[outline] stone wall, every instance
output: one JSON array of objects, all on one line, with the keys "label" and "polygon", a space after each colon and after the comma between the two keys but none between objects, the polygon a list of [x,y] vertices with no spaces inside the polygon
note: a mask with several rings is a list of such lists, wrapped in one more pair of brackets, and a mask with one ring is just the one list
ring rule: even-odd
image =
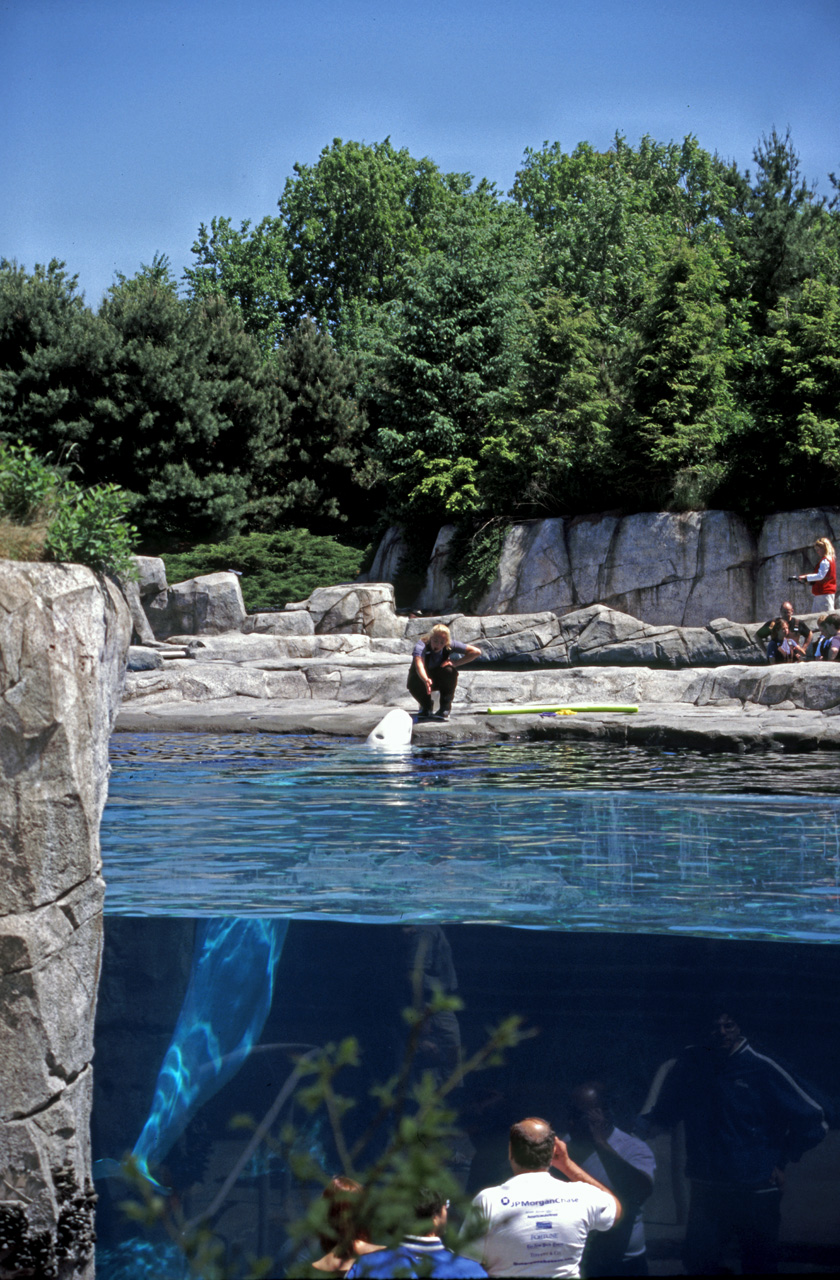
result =
[{"label": "stone wall", "polygon": [[[755,538],[740,517],[728,512],[643,513],[622,517],[607,515],[527,521],[512,526],[507,536],[496,578],[473,611],[482,614],[566,613],[598,602],[654,625],[698,627],[719,616],[746,623],[776,615],[782,600],[790,597],[797,612],[814,612],[814,600],[808,587],[786,581],[791,575],[815,568],[814,538],[826,535],[836,544],[840,535],[840,508],[814,508],[769,516]],[[426,612],[446,613],[455,607],[446,561],[453,526],[445,526],[439,533],[422,590],[412,605]],[[392,581],[399,569],[401,556],[398,530],[387,531],[368,577],[369,581]]]},{"label": "stone wall", "polygon": [[117,589],[80,566],[0,562],[0,1047],[0,1277],[31,1275],[69,1280],[93,1275],[93,1193],[90,1177],[89,1123],[92,1086],[93,1024],[102,945],[103,884],[98,827],[107,792],[108,741],[119,701],[131,628],[129,608]]}]

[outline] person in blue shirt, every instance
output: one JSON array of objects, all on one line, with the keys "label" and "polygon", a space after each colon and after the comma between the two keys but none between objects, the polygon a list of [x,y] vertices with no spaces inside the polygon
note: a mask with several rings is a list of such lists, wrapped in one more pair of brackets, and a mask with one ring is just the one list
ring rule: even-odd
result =
[{"label": "person in blue shirt", "polygon": [[358,1259],[349,1272],[349,1280],[396,1280],[429,1277],[439,1280],[479,1280],[488,1274],[475,1260],[454,1253],[443,1245],[440,1235],[447,1223],[448,1203],[436,1190],[423,1188],[415,1205],[415,1215],[421,1228],[426,1225],[429,1229],[421,1234],[406,1235],[399,1246],[369,1254]]}]

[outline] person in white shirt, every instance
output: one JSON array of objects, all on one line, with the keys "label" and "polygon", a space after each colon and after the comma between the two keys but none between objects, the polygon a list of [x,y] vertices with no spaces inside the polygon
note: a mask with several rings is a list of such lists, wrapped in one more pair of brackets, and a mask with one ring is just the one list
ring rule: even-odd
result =
[{"label": "person in white shirt", "polygon": [[822,558],[813,573],[796,575],[796,580],[810,582],[812,593],[816,598],[815,603],[828,612],[833,612],[835,606],[836,584],[836,552],[830,540],[826,538],[818,538],[813,545]]},{"label": "person in white shirt", "polygon": [[569,1131],[565,1139],[571,1158],[585,1170],[618,1195],[624,1208],[623,1220],[611,1231],[590,1236],[582,1262],[586,1277],[649,1275],[641,1207],[653,1192],[655,1159],[652,1149],[640,1139],[619,1129],[614,1123],[609,1099],[602,1084],[592,1081],[579,1086],[570,1093],[568,1113]]},{"label": "person in white shirt", "polygon": [[[590,1231],[609,1231],[622,1216],[621,1202],[611,1191],[571,1160],[566,1146],[546,1120],[530,1117],[511,1126],[508,1157],[514,1175],[502,1185],[485,1189],[476,1196],[461,1232],[469,1240],[468,1251],[481,1262],[491,1277],[579,1277],[580,1261]],[[555,1178],[550,1171],[553,1166],[567,1181]]]}]

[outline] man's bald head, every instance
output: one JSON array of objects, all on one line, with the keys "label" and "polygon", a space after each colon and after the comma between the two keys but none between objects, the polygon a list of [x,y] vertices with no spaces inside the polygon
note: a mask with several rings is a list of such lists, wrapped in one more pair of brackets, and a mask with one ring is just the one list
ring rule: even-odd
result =
[{"label": "man's bald head", "polygon": [[781,604],[780,614],[786,621],[790,621],[793,614],[793,605],[788,601],[786,601]]},{"label": "man's bald head", "polygon": [[547,1170],[551,1163],[556,1135],[550,1123],[540,1118],[530,1117],[513,1125],[510,1130],[510,1159],[512,1164],[522,1170],[529,1171]]}]

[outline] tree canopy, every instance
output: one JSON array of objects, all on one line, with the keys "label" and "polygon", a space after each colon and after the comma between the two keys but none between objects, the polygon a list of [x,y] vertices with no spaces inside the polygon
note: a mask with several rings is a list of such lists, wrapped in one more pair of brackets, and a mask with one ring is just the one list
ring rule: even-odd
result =
[{"label": "tree canopy", "polygon": [[687,137],[680,143],[643,138],[633,146],[621,134],[601,153],[584,141],[568,152],[557,141],[526,152],[508,194],[391,144],[334,140],[313,163],[298,163],[280,191],[277,209],[252,226],[217,214],[200,227],[180,285],[164,258],[116,280],[97,312],[86,307],[76,279],[56,260],[29,273],[15,263],[0,262],[0,435],[76,468],[84,484],[118,484],[131,494],[133,517],[147,543],[176,544],[304,527],[326,536],[346,531],[360,544],[386,521],[398,521],[426,536],[443,519],[471,527],[522,516],[724,505],[752,517],[805,502],[836,500],[840,450],[840,199],[823,199],[803,173],[790,136],[772,131],[756,145],[753,168],[742,171]]}]

